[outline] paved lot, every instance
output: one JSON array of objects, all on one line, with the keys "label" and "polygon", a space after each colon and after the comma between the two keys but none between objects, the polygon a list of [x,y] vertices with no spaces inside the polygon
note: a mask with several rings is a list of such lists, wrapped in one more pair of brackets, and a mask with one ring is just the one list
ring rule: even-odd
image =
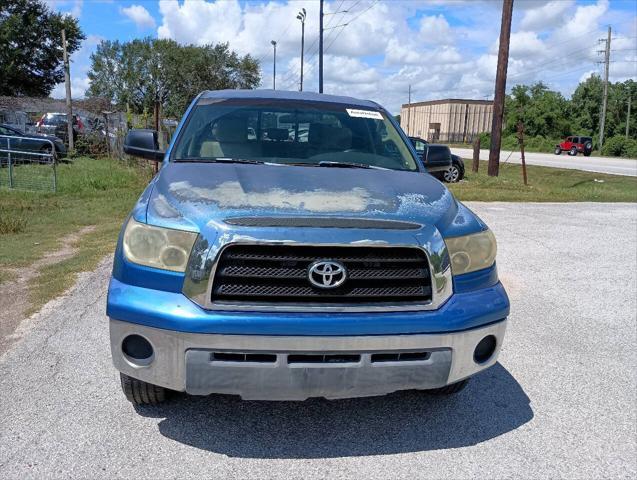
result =
[{"label": "paved lot", "polygon": [[511,322],[499,364],[474,379],[468,388],[455,398],[434,398],[411,391],[383,397],[340,401],[312,400],[301,403],[244,402],[231,397],[180,398],[163,407],[135,409],[124,400],[110,364],[104,304],[110,264],[106,260],[95,272],[84,274],[70,295],[49,305],[39,317],[23,325],[24,338],[0,359],[0,479],[58,477],[107,478],[229,477],[262,478],[356,477],[361,478],[467,477],[496,478],[511,477],[636,478],[636,416],[637,206],[622,204],[493,204],[470,205],[491,225],[499,240],[499,270],[512,300]]},{"label": "paved lot", "polygon": [[[631,176],[637,176],[637,160],[633,159],[586,156],[580,155],[573,157],[569,156],[566,152],[558,156],[551,153],[547,153],[525,152],[525,158],[527,165],[535,165],[560,168],[582,170],[586,171]],[[503,150],[500,157],[502,162],[521,164],[520,153],[519,151],[512,152]],[[468,160],[473,157],[472,149],[453,148],[451,152]],[[489,150],[481,149],[480,154],[480,160],[488,160],[489,154]]]}]

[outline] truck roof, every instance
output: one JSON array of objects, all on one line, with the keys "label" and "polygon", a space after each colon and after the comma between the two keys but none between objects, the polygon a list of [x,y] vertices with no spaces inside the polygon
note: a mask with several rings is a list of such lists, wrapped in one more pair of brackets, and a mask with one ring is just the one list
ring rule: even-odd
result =
[{"label": "truck roof", "polygon": [[306,92],[264,89],[227,89],[223,90],[206,91],[201,94],[200,101],[203,99],[259,99],[290,100],[343,104],[376,109],[382,108],[377,103],[370,100],[363,100],[351,97],[323,94],[312,92]]}]

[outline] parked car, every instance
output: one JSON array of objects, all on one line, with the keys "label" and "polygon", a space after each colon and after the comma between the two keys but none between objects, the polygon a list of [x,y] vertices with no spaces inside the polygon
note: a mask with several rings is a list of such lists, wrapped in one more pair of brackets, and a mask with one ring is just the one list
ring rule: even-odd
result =
[{"label": "parked car", "polygon": [[[125,140],[125,153],[149,159],[163,159],[163,165],[125,221],[118,241],[107,300],[112,358],[126,398],[134,404],[159,403],[173,390],[201,396],[216,393],[239,395],[244,399],[301,400],[312,397],[338,398],[377,395],[410,388],[446,395],[460,391],[471,376],[495,364],[505,333],[510,302],[496,272],[496,239],[486,225],[439,182],[426,173],[414,149],[391,114],[374,102],[313,93],[258,90],[226,90],[201,93],[192,103],[166,152],[160,151],[155,130],[130,130]],[[287,125],[276,119],[287,112],[308,128],[307,141],[287,138]],[[267,139],[249,136],[249,126],[272,133]]]},{"label": "parked car", "polygon": [[452,160],[452,164],[448,169],[443,172],[443,180],[448,183],[454,183],[458,182],[464,178],[465,170],[464,162],[462,158],[457,155],[453,154],[451,156]]},{"label": "parked car", "polygon": [[432,144],[422,138],[416,137],[409,137],[410,140],[428,172],[440,179],[443,179],[443,173],[449,169],[452,165],[451,151],[447,145],[436,144]]},{"label": "parked car", "polygon": [[555,154],[560,155],[564,150],[570,155],[575,157],[578,153],[582,153],[586,156],[590,156],[593,148],[592,138],[587,136],[569,136],[561,143],[555,146]]},{"label": "parked car", "polygon": [[[67,115],[66,113],[45,113],[36,124],[37,132],[39,133],[51,135],[61,138],[65,140],[68,138]],[[73,116],[73,139],[75,140],[79,134],[85,133],[86,126],[79,115],[75,114]]]},{"label": "parked car", "polygon": [[[3,135],[13,137],[20,137],[8,139],[0,137],[0,148],[6,148],[10,141],[11,150],[45,153],[51,153],[52,143],[58,158],[62,158],[66,156],[67,152],[66,148],[61,139],[53,136],[32,134],[26,134],[19,129],[2,124],[0,124],[0,136]],[[8,158],[6,154],[2,154],[3,161]]]}]

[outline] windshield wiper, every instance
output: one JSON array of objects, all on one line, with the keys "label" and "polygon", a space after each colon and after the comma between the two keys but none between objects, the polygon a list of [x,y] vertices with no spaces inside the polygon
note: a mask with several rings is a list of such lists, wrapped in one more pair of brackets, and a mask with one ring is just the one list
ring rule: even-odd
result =
[{"label": "windshield wiper", "polygon": [[251,159],[224,157],[205,158],[203,157],[189,157],[176,160],[179,162],[189,162],[212,163],[229,163],[252,164],[262,164],[267,163],[262,161]]},{"label": "windshield wiper", "polygon": [[374,166],[367,164],[348,162],[320,161],[317,165],[320,167],[348,168],[357,168],[372,169],[376,169],[387,170],[382,167]]}]

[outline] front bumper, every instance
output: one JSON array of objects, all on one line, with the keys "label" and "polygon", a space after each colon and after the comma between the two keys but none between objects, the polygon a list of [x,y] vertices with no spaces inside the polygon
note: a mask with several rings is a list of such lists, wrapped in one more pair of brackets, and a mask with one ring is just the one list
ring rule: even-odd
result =
[{"label": "front bumper", "polygon": [[[117,369],[129,376],[174,390],[200,395],[215,393],[236,394],[245,399],[272,400],[303,400],[310,397],[343,398],[379,395],[407,389],[431,389],[454,383],[492,366],[496,362],[506,329],[506,320],[463,331],[446,333],[398,335],[318,336],[236,335],[192,333],[162,329],[111,319],[110,324],[112,358]],[[152,362],[142,366],[123,354],[121,346],[124,339],[131,334],[140,335],[150,342],[154,350]],[[477,344],[490,334],[496,339],[495,351],[485,362],[477,363],[474,359],[474,351]],[[403,361],[374,361],[374,354],[394,355],[401,352],[419,352],[420,358]],[[267,357],[270,361],[235,361],[236,356],[225,356],[231,360],[218,360],[212,352],[250,354],[260,354],[256,359]],[[336,354],[350,360],[340,363],[318,362],[304,355],[328,355]]]}]

